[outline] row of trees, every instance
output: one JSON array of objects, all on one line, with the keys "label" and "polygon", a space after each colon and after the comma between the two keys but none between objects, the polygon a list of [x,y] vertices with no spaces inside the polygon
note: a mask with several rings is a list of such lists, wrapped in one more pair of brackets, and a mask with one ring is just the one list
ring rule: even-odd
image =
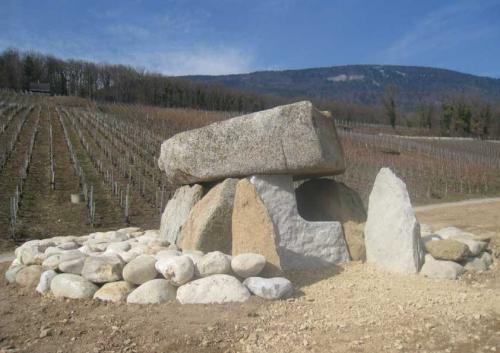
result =
[{"label": "row of trees", "polygon": [[50,84],[51,93],[57,95],[71,95],[100,100],[129,103],[139,103],[172,107],[189,107],[198,109],[236,111],[253,111],[260,110],[278,103],[278,99],[266,96],[237,92],[215,84],[196,83],[178,78],[168,77],[158,74],[150,73],[127,66],[121,65],[98,64],[79,60],[62,60],[49,55],[44,55],[32,52],[23,53],[13,49],[9,49],[0,54],[0,87],[18,90],[28,90],[32,82],[42,82]]},{"label": "row of trees", "polygon": [[[140,103],[168,107],[186,107],[198,109],[243,112],[256,111],[302,98],[284,98],[240,92],[232,90],[217,84],[201,83],[147,72],[122,65],[99,64],[77,60],[63,60],[50,56],[31,52],[23,53],[9,48],[0,55],[0,87],[22,90],[27,90],[32,82],[48,82],[52,93],[58,95],[70,95],[105,101],[129,103]],[[398,109],[400,92],[396,86],[390,84],[381,97],[379,106],[365,106],[357,103],[342,101],[317,101],[313,102],[321,109],[330,110],[335,118],[350,121],[389,124],[394,128],[398,125],[425,129],[434,134],[458,136],[473,136],[483,138],[500,137],[500,101],[495,104],[483,100],[479,97],[454,96],[444,100],[432,102],[428,101],[422,102],[417,110],[409,112]]]}]

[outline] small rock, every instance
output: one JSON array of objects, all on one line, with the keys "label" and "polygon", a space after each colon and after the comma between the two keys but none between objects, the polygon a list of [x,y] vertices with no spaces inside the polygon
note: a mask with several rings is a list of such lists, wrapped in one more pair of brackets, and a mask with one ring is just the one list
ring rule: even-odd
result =
[{"label": "small rock", "polygon": [[136,287],[130,283],[123,281],[119,281],[117,282],[113,282],[104,284],[100,289],[95,292],[93,298],[104,301],[119,302],[125,301],[127,297]]},{"label": "small rock", "polygon": [[9,284],[10,283],[14,283],[16,280],[17,273],[21,270],[27,266],[21,265],[11,265],[5,274],[5,277]]},{"label": "small rock", "polygon": [[243,283],[250,291],[252,293],[260,297],[267,299],[274,300],[287,297],[292,294],[293,290],[293,286],[291,282],[287,279],[282,277],[268,278],[255,277],[251,277],[246,279]]},{"label": "small rock", "polygon": [[90,256],[85,259],[84,265],[82,271],[82,276],[87,279],[95,283],[104,283],[118,281],[122,279],[122,272],[124,265],[123,261],[117,256]]},{"label": "small rock", "polygon": [[182,285],[188,282],[193,278],[194,274],[194,266],[193,262],[190,257],[184,255],[182,256],[178,256],[172,257],[158,261],[158,265],[157,268],[162,275],[172,284],[176,286]]},{"label": "small rock", "polygon": [[198,271],[201,277],[205,277],[210,276],[216,274],[229,274],[231,271],[231,262],[226,255],[219,251],[214,251],[206,254],[198,261],[197,266]]},{"label": "small rock", "polygon": [[235,274],[243,278],[254,277],[258,275],[264,268],[266,264],[266,259],[263,255],[252,253],[245,253],[234,256],[231,261],[231,267]]},{"label": "small rock", "polygon": [[452,261],[443,261],[434,259],[431,255],[427,254],[425,257],[425,261],[420,272],[423,275],[429,278],[436,279],[449,279],[454,280],[465,271],[464,267],[457,263]]},{"label": "small rock", "polygon": [[51,290],[55,297],[62,297],[74,299],[85,299],[92,298],[94,294],[98,289],[96,285],[81,276],[73,274],[68,274],[59,274],[53,278],[50,286]]},{"label": "small rock", "polygon": [[48,336],[52,335],[52,329],[48,328],[42,328],[40,331],[39,339],[40,338],[44,338]]},{"label": "small rock", "polygon": [[41,274],[39,282],[36,288],[36,291],[42,294],[44,294],[50,291],[50,285],[53,279],[57,274],[54,270],[48,270],[46,271],[45,271]]},{"label": "small rock", "polygon": [[40,277],[43,271],[42,267],[39,265],[32,265],[23,268],[18,271],[16,275],[16,280],[15,280],[18,285],[30,287],[34,287],[39,283]]},{"label": "small rock", "polygon": [[156,278],[158,274],[155,267],[156,260],[154,256],[148,255],[140,255],[131,261],[124,267],[123,272],[123,278],[127,281],[131,283],[139,285]]},{"label": "small rock", "polygon": [[467,245],[458,241],[451,239],[446,239],[442,240],[435,240],[426,242],[424,246],[427,252],[432,255],[433,258],[437,260],[442,260],[459,262],[465,259],[471,255],[470,251]]},{"label": "small rock", "polygon": [[480,256],[476,257],[472,257],[468,259],[464,266],[466,270],[470,271],[479,272],[485,271],[490,267],[493,262],[493,258],[492,257],[489,253],[485,252],[480,255]]},{"label": "small rock", "polygon": [[84,256],[79,258],[73,259],[72,260],[64,261],[59,263],[58,268],[61,272],[66,273],[71,273],[79,275],[81,275],[83,268],[85,260]]},{"label": "small rock", "polygon": [[153,279],[153,280],[146,282],[137,288],[127,296],[127,303],[138,304],[156,304],[175,299],[176,295],[176,287],[170,284],[167,280],[163,279]]},{"label": "small rock", "polygon": [[236,302],[244,302],[248,300],[250,296],[250,292],[248,290],[239,280],[232,276],[224,274],[217,274],[190,282],[178,288],[177,295],[177,300],[182,304],[204,304]]}]

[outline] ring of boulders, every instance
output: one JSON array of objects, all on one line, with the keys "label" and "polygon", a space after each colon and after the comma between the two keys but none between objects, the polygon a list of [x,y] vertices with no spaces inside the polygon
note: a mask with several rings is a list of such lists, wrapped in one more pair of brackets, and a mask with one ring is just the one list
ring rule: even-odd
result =
[{"label": "ring of boulders", "polygon": [[137,228],[127,228],[114,231],[93,233],[85,236],[70,236],[28,241],[15,250],[16,257],[5,274],[7,281],[22,286],[36,287],[37,292],[58,298],[87,299],[91,298],[105,301],[118,302],[123,301],[136,304],[153,304],[176,300],[183,304],[201,304],[239,302],[245,302],[253,295],[272,300],[288,297],[293,293],[292,283],[284,277],[263,278],[259,277],[266,264],[266,258],[262,255],[254,253],[247,253],[231,256],[218,251],[205,253],[195,250],[181,251],[177,246],[160,239],[157,230],[142,231]]}]

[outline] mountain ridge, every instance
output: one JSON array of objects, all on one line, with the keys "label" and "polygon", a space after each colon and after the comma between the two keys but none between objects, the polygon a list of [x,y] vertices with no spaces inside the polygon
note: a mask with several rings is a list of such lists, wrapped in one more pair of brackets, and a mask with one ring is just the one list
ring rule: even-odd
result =
[{"label": "mountain ridge", "polygon": [[259,71],[243,74],[217,75],[193,75],[181,77],[189,80],[221,84],[234,89],[255,93],[268,94],[290,98],[307,98],[326,101],[335,100],[354,102],[370,106],[378,105],[387,86],[392,85],[397,87],[397,99],[400,106],[409,109],[414,108],[423,102],[429,102],[438,103],[456,95],[478,96],[489,101],[500,100],[500,79],[484,76],[480,76],[442,68],[416,66],[359,64],[315,68],[280,70],[269,70]]}]

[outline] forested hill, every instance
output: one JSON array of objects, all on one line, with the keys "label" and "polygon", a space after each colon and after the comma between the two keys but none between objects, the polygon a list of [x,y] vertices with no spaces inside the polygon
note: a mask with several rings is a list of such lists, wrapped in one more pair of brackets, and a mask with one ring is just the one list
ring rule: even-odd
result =
[{"label": "forested hill", "polygon": [[298,70],[274,71],[265,71],[243,74],[216,76],[191,76],[185,77],[192,80],[212,83],[217,82],[234,89],[257,93],[262,93],[285,97],[306,97],[321,100],[341,100],[360,103],[364,105],[375,106],[380,104],[380,98],[389,85],[394,85],[398,92],[398,102],[401,108],[413,109],[423,102],[430,103],[438,103],[456,95],[477,96],[487,100],[500,100],[500,79],[496,79],[471,75],[449,70],[424,67],[381,65],[350,65],[325,68],[317,68]]}]

